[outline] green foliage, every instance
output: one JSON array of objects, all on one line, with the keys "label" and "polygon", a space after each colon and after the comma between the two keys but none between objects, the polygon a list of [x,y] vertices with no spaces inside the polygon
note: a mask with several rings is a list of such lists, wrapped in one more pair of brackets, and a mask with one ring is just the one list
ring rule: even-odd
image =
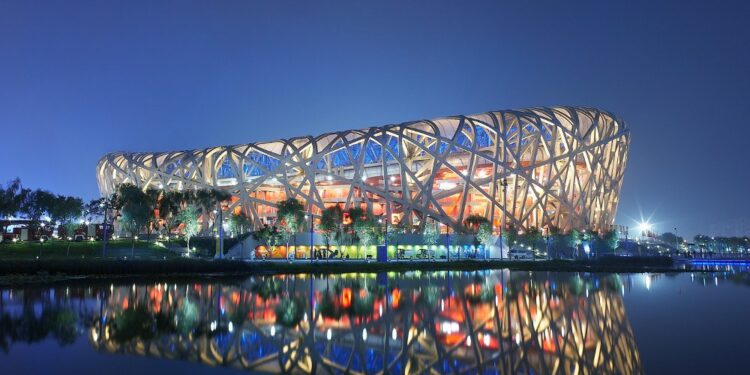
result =
[{"label": "green foliage", "polygon": [[331,241],[337,241],[338,246],[338,238],[340,238],[340,232],[342,229],[342,222],[343,212],[340,207],[337,205],[326,208],[322,213],[318,226],[318,230],[320,230],[323,235],[326,242],[326,247],[329,247]]},{"label": "green foliage", "polygon": [[278,204],[277,214],[280,221],[280,228],[287,243],[291,240],[304,224],[304,206],[298,199],[290,198],[280,202]]},{"label": "green foliage", "polygon": [[520,242],[526,246],[537,249],[543,247],[544,243],[542,238],[542,234],[539,228],[534,227],[530,227],[529,229],[524,232],[520,235]]},{"label": "green foliage", "polygon": [[423,242],[427,245],[436,245],[438,241],[439,237],[439,232],[437,228],[438,223],[426,223],[422,236],[423,238]]},{"label": "green foliage", "polygon": [[581,245],[582,241],[582,235],[580,231],[576,229],[572,229],[566,236],[567,240],[567,246],[575,248]]},{"label": "green foliage", "polygon": [[503,234],[506,240],[506,244],[511,248],[517,243],[519,239],[518,228],[511,224],[512,225],[507,226],[504,231]]},{"label": "green foliage", "polygon": [[47,210],[52,222],[57,223],[64,224],[73,222],[80,218],[84,209],[84,205],[82,199],[75,197],[58,195],[53,198],[51,207]]},{"label": "green foliage", "polygon": [[683,238],[676,235],[676,234],[670,232],[666,232],[664,233],[659,235],[659,239],[663,242],[673,246],[676,244],[682,243],[683,242]]},{"label": "green foliage", "polygon": [[203,224],[206,228],[210,220],[215,222],[214,214],[213,212],[221,202],[225,201],[231,198],[231,194],[223,190],[215,189],[202,189],[194,192],[187,200],[189,203],[194,205],[199,211],[199,217],[203,215]]},{"label": "green foliage", "polygon": [[184,209],[177,214],[177,219],[179,223],[183,225],[182,229],[184,234],[186,238],[188,250],[190,249],[190,238],[196,236],[199,232],[200,229],[198,221],[199,215],[200,215],[199,210],[194,204],[188,204]]},{"label": "green foliage", "polygon": [[21,182],[17,177],[16,179],[9,181],[4,188],[0,185],[0,218],[14,215],[20,210],[27,196],[30,192],[29,190],[22,187]]},{"label": "green foliage", "polygon": [[[409,223],[403,220],[400,221],[394,225],[389,225],[387,234],[389,243],[393,243],[397,245],[403,234],[407,233],[410,226]],[[408,215],[403,215],[406,216]]]},{"label": "green foliage", "polygon": [[51,210],[55,202],[56,196],[53,194],[45,190],[38,189],[30,192],[27,196],[21,207],[21,212],[26,215],[29,220],[32,221],[32,226],[35,226],[40,220],[43,215]]},{"label": "green foliage", "polygon": [[245,213],[242,209],[238,214],[232,214],[229,219],[229,225],[230,229],[235,235],[239,235],[247,232],[251,226],[252,223]]},{"label": "green foliage", "polygon": [[365,247],[371,245],[376,242],[379,238],[380,231],[379,230],[380,226],[376,223],[374,219],[368,215],[367,216],[356,221],[353,226],[353,229],[357,236],[360,245]]},{"label": "green foliage", "polygon": [[617,231],[613,230],[608,230],[603,234],[601,238],[607,250],[612,251],[616,250],[618,243],[619,239],[619,235]]},{"label": "green foliage", "polygon": [[343,242],[348,240],[349,245],[359,241],[355,228],[358,222],[362,220],[365,216],[365,211],[358,207],[352,207],[345,212],[349,217],[349,223],[345,225],[343,230],[338,240],[339,244],[343,243]]},{"label": "green foliage", "polygon": [[481,215],[476,214],[472,214],[465,219],[463,223],[468,233],[476,234],[478,231],[481,225],[485,223],[489,223],[488,219]]},{"label": "green foliage", "polygon": [[122,217],[122,221],[134,237],[142,229],[148,223],[153,213],[153,210],[156,202],[142,190],[133,184],[121,184],[118,188],[116,206],[120,209]]},{"label": "green foliage", "polygon": [[476,238],[478,242],[488,247],[491,245],[493,239],[493,235],[491,226],[489,222],[485,222],[480,224],[476,235]]},{"label": "green foliage", "polygon": [[277,228],[278,227],[265,225],[251,234],[254,239],[267,247],[271,247],[276,246],[281,239],[281,236]]}]

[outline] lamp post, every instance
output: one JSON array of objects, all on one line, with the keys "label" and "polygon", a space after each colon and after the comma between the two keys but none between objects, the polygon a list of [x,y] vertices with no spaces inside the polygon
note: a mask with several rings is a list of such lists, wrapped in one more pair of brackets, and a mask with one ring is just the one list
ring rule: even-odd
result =
[{"label": "lamp post", "polygon": [[[310,222],[310,260],[312,264],[314,260],[314,230],[314,217],[311,213],[309,216]],[[308,219],[308,215],[305,215],[305,219]]]},{"label": "lamp post", "polygon": [[384,244],[387,250],[388,244],[388,218],[380,218],[379,221],[379,223],[383,223],[385,224],[384,239]]},{"label": "lamp post", "polygon": [[42,254],[42,250],[44,241],[44,236],[43,238],[45,231],[44,232],[45,224],[43,221],[41,224],[41,229],[42,227],[41,234],[39,235],[40,245],[39,256],[40,258]]},{"label": "lamp post", "polygon": [[98,205],[104,210],[104,219],[103,223],[104,227],[104,234],[102,250],[102,258],[106,257],[107,248],[108,234],[108,216],[109,202],[109,198],[104,198],[102,202]]},{"label": "lamp post", "polygon": [[450,234],[449,232],[450,228],[448,224],[446,222],[446,245],[447,261],[450,262]]},{"label": "lamp post", "polygon": [[223,260],[223,210],[221,206],[221,203],[219,203],[219,209],[214,211],[215,214],[218,214],[218,221],[219,225],[218,232],[218,248],[219,258]]},{"label": "lamp post", "polygon": [[506,219],[508,210],[507,209],[506,191],[508,184],[507,179],[503,178],[500,183],[501,183],[503,194],[503,221],[501,226],[500,237],[501,242],[500,243],[500,259],[502,262],[503,258],[504,236],[504,232],[506,224]]}]

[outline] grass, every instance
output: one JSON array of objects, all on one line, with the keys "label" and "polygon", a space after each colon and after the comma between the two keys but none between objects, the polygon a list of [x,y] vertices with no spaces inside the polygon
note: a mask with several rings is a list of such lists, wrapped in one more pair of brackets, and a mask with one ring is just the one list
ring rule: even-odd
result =
[{"label": "grass", "polygon": [[[69,259],[81,259],[102,258],[102,241],[89,241],[71,242],[52,239],[41,244],[37,242],[29,243],[25,242],[0,244],[0,261],[9,260],[36,260],[38,256],[40,260]],[[178,254],[152,242],[136,241],[135,246],[135,258],[148,259],[179,258]],[[131,257],[131,240],[110,240],[108,244],[106,258],[116,258]]]}]

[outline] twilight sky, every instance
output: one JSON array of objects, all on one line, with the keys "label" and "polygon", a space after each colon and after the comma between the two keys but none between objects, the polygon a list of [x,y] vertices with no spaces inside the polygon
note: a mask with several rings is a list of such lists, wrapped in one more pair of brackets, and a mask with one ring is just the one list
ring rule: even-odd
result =
[{"label": "twilight sky", "polygon": [[94,173],[97,160],[109,151],[159,151],[251,142],[444,116],[535,106],[569,105],[592,106],[612,111],[630,125],[632,141],[617,223],[632,226],[637,218],[651,216],[658,232],[677,230],[678,234],[750,234],[747,195],[750,177],[748,166],[750,63],[750,1],[575,1],[249,1],[0,1],[0,183],[20,176],[25,186],[89,198],[99,195]]}]

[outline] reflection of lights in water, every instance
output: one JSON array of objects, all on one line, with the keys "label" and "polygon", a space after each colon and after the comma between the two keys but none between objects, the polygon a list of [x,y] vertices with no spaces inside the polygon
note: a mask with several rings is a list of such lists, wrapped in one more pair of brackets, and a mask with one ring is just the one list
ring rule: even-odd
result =
[{"label": "reflection of lights in water", "polygon": [[459,325],[457,322],[453,322],[443,321],[441,325],[441,331],[444,333],[449,334],[454,333],[459,331]]},{"label": "reflection of lights in water", "polygon": [[[531,359],[519,372],[537,373],[543,361],[556,360],[598,373],[638,373],[639,363],[631,334],[620,331],[629,327],[622,311],[622,302],[625,289],[623,282],[629,282],[627,290],[633,290],[636,274],[618,283],[600,281],[599,288],[595,287],[595,277],[577,275],[570,284],[559,280],[556,286],[540,277],[515,281],[524,287],[519,287],[495,283],[493,300],[467,301],[460,292],[446,302],[444,297],[436,304],[414,304],[414,309],[386,308],[391,292],[373,301],[365,318],[359,320],[312,315],[305,310],[297,322],[320,319],[317,329],[304,323],[289,327],[274,323],[275,308],[283,298],[273,297],[264,300],[254,291],[248,291],[248,302],[264,309],[262,313],[248,314],[236,324],[219,315],[215,305],[217,285],[182,285],[180,294],[171,294],[171,288],[164,293],[164,298],[177,299],[169,304],[190,303],[195,311],[189,314],[186,308],[180,308],[173,317],[174,326],[194,332],[195,337],[180,341],[180,345],[193,345],[202,348],[204,337],[216,337],[215,345],[223,345],[222,350],[238,350],[235,345],[246,345],[246,340],[224,340],[215,334],[226,331],[249,336],[264,336],[269,346],[248,351],[248,359],[256,360],[265,356],[293,352],[305,358],[332,359],[341,352],[351,350],[332,343],[332,328],[337,327],[337,341],[362,346],[380,356],[384,350],[394,353],[402,353],[404,344],[410,356],[414,342],[433,342],[437,350],[459,346],[464,349],[448,353],[447,359],[460,361],[460,366],[482,366],[463,354],[478,350],[503,351],[508,344],[516,344],[514,351]],[[596,345],[603,343],[609,333],[619,337],[614,347],[625,348],[620,359],[601,351],[595,359]],[[232,315],[244,311],[244,299],[226,298],[226,313]],[[355,370],[363,372],[397,372],[392,365],[385,368],[362,364]],[[110,303],[117,303],[130,291],[126,284],[116,289]],[[104,343],[119,351],[137,350],[132,346],[106,339]],[[210,365],[221,363],[221,355],[209,351],[201,360]],[[151,345],[171,345],[174,335],[169,331]],[[101,345],[107,334],[88,332],[93,345]],[[404,287],[402,304],[409,300],[418,287]],[[274,292],[294,289],[290,278],[288,284],[272,284]],[[465,281],[459,287],[471,290],[471,274],[460,273]],[[562,349],[563,344],[580,355],[580,360],[568,357]],[[397,323],[413,317],[412,313],[424,314],[424,320],[413,320],[402,326]],[[152,284],[145,289],[137,284],[138,298],[151,286],[155,292],[161,284]],[[251,371],[261,369],[254,362],[238,363]],[[167,306],[152,300],[155,316]],[[466,313],[483,322],[472,327],[467,321]],[[222,286],[222,295],[231,295],[238,287]],[[314,333],[314,342],[309,342],[300,333],[310,330]],[[201,322],[209,322],[210,330],[196,329]],[[359,344],[348,342],[356,339],[357,330],[361,334]],[[279,336],[285,338],[281,343],[274,340],[278,329]],[[474,373],[478,367],[466,367],[466,373]],[[511,295],[502,295],[511,286],[515,292]],[[493,302],[498,305],[501,297],[503,302],[502,309],[493,307]],[[329,343],[319,348],[312,344],[322,341]],[[316,299],[322,300],[323,294],[313,290]],[[446,296],[453,291],[447,287],[440,294]],[[580,298],[580,288],[588,295],[586,300]],[[206,298],[209,289],[214,292],[212,299]],[[622,364],[627,367],[615,372],[614,368]],[[476,286],[476,294],[481,294],[483,286]],[[432,362],[436,371],[441,366],[439,362]],[[497,324],[504,332],[498,333]],[[318,311],[314,302],[312,311]]]},{"label": "reflection of lights in water", "polygon": [[714,278],[715,286],[718,286],[718,278],[716,275]]},{"label": "reflection of lights in water", "polygon": [[647,290],[650,290],[651,286],[651,281],[652,283],[651,276],[647,274],[645,274],[644,277],[644,283]]}]

